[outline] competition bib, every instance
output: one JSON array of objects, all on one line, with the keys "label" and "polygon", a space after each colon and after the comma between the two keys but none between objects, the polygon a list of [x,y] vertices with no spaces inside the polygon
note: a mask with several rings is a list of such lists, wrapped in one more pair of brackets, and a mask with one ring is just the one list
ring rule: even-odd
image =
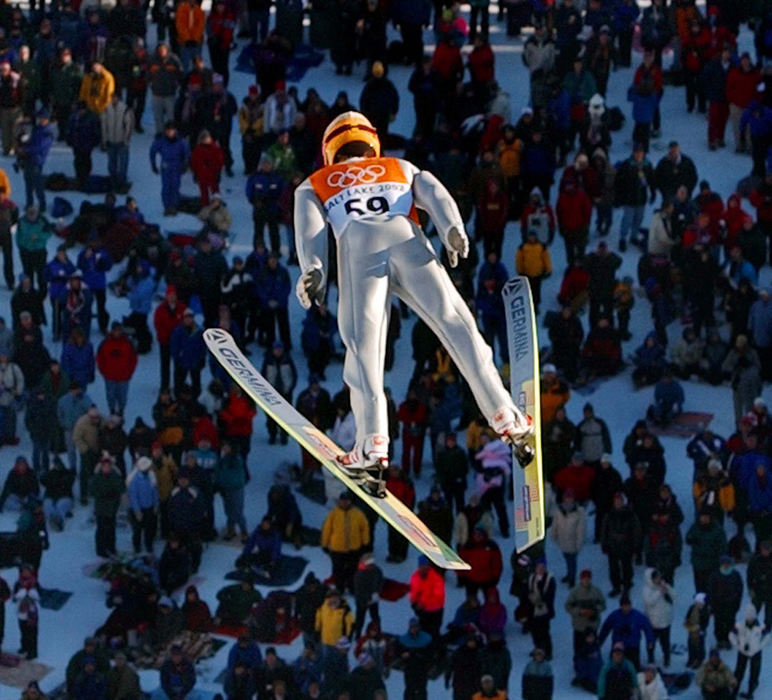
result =
[{"label": "competition bib", "polygon": [[402,216],[409,217],[418,224],[411,187],[397,159],[390,157],[381,157],[336,164],[322,168],[310,176],[311,185],[322,204],[337,239],[351,221]]}]

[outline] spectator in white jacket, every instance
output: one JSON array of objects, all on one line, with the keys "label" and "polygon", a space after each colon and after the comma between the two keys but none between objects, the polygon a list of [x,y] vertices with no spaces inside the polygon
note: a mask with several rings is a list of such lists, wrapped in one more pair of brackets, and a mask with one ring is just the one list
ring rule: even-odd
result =
[{"label": "spectator in white jacket", "polygon": [[750,603],[745,609],[744,620],[736,622],[729,636],[730,642],[738,651],[736,668],[734,674],[736,681],[736,688],[739,689],[747,666],[750,661],[750,679],[747,693],[741,693],[739,697],[748,698],[753,698],[754,692],[758,686],[761,669],[762,649],[769,641],[769,630],[766,630],[757,617],[757,609]]},{"label": "spectator in white jacket", "polygon": [[582,548],[585,540],[586,518],[586,513],[584,508],[576,502],[573,489],[569,488],[564,491],[562,501],[553,511],[552,536],[562,553],[566,561],[567,573],[561,580],[571,588],[575,586],[576,579],[578,554]]},{"label": "spectator in white jacket", "polygon": [[657,669],[652,663],[644,667],[643,671],[637,674],[639,696],[640,700],[668,700],[669,698],[667,691],[662,678]]},{"label": "spectator in white jacket", "polygon": [[126,105],[120,98],[120,92],[116,91],[113,95],[110,103],[104,111],[100,114],[102,147],[107,150],[108,164],[108,170],[114,189],[118,192],[128,192],[127,173],[129,154],[129,144],[134,130],[135,122],[133,110]]},{"label": "spectator in white jacket", "polygon": [[[645,572],[645,580],[643,594],[644,612],[651,625],[663,651],[664,657],[664,666],[668,667],[670,663],[670,629],[673,619],[674,597],[674,589],[665,581],[660,572],[652,568],[647,568]],[[649,664],[654,662],[654,644],[648,650]]]}]

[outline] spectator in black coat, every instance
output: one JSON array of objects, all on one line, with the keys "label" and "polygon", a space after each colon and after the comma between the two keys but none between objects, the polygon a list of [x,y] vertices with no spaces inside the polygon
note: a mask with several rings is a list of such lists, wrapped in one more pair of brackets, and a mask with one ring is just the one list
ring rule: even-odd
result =
[{"label": "spectator in black coat", "polygon": [[389,123],[395,118],[399,108],[399,95],[394,85],[386,76],[386,66],[380,61],[374,61],[371,70],[371,76],[367,81],[360,96],[360,110],[370,121],[378,132],[381,144],[387,148]]},{"label": "spectator in black coat", "polygon": [[751,600],[760,615],[762,607],[764,608],[764,623],[768,631],[772,626],[772,542],[765,540],[760,543],[758,550],[751,558],[748,564],[747,575],[747,583]]},{"label": "spectator in black coat", "polygon": [[589,321],[591,327],[595,327],[601,315],[609,315],[613,314],[614,292],[616,281],[616,271],[621,267],[622,259],[616,254],[610,251],[606,242],[600,241],[595,252],[591,253],[584,258],[583,266],[589,274],[589,296],[590,302]]},{"label": "spectator in black coat", "polygon": [[[554,681],[550,662],[546,660],[544,650],[537,648],[531,652],[532,660],[525,667],[522,678],[522,700],[551,700],[553,695]],[[482,680],[484,689],[485,679],[485,675]]]},{"label": "spectator in black coat", "polygon": [[191,575],[191,561],[190,554],[187,549],[176,534],[171,534],[160,559],[159,570],[159,580],[162,589],[169,593],[185,584]]},{"label": "spectator in black coat", "polygon": [[668,146],[668,153],[658,163],[655,169],[655,177],[657,188],[661,193],[663,202],[674,200],[679,187],[684,186],[690,196],[698,181],[697,169],[692,159],[682,153],[678,141],[671,141]]},{"label": "spectator in black coat", "polygon": [[719,570],[712,573],[708,581],[707,593],[709,602],[714,615],[714,629],[718,647],[722,649],[731,649],[728,636],[734,625],[734,621],[739,611],[743,595],[743,582],[741,576],[734,568],[734,563],[731,556],[725,554],[721,556]]}]

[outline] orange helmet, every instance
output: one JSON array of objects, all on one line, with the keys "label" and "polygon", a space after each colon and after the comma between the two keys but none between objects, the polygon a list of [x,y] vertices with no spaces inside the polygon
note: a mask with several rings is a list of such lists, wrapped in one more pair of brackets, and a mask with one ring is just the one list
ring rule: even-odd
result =
[{"label": "orange helmet", "polygon": [[360,113],[355,111],[347,111],[335,118],[326,128],[322,140],[322,152],[325,165],[332,165],[339,149],[348,143],[358,141],[364,142],[374,150],[376,157],[380,155],[380,143],[377,132],[368,119]]}]

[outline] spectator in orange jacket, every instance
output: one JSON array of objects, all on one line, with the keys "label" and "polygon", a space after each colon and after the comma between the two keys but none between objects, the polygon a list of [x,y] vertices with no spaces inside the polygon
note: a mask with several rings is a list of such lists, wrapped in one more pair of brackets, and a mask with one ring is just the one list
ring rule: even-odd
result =
[{"label": "spectator in orange jacket", "polygon": [[235,384],[231,386],[229,397],[225,405],[218,415],[224,426],[225,436],[239,452],[244,460],[245,464],[250,450],[250,444],[253,427],[253,421],[256,414],[256,410],[253,404],[244,394],[240,387]]},{"label": "spectator in orange jacket", "polygon": [[558,409],[566,404],[569,399],[571,394],[568,385],[558,378],[556,366],[550,363],[546,363],[542,368],[542,376],[540,385],[541,397],[541,420],[545,424],[553,420]]},{"label": "spectator in orange jacket", "polygon": [[192,0],[181,0],[176,9],[175,23],[177,32],[177,38],[180,48],[180,56],[183,68],[186,73],[190,70],[194,57],[201,54],[204,37],[205,23],[205,15],[199,4]]},{"label": "spectator in orange jacket", "polygon": [[410,579],[410,603],[419,619],[421,628],[437,640],[442,623],[445,600],[445,583],[443,578],[431,565],[428,558],[424,555],[420,555],[418,559],[418,568],[412,575]]},{"label": "spectator in orange jacket", "polygon": [[123,415],[127,401],[129,382],[136,368],[138,360],[138,355],[130,339],[125,334],[122,326],[119,322],[114,322],[108,335],[100,345],[97,353],[96,364],[105,381],[106,395],[109,413]]}]

